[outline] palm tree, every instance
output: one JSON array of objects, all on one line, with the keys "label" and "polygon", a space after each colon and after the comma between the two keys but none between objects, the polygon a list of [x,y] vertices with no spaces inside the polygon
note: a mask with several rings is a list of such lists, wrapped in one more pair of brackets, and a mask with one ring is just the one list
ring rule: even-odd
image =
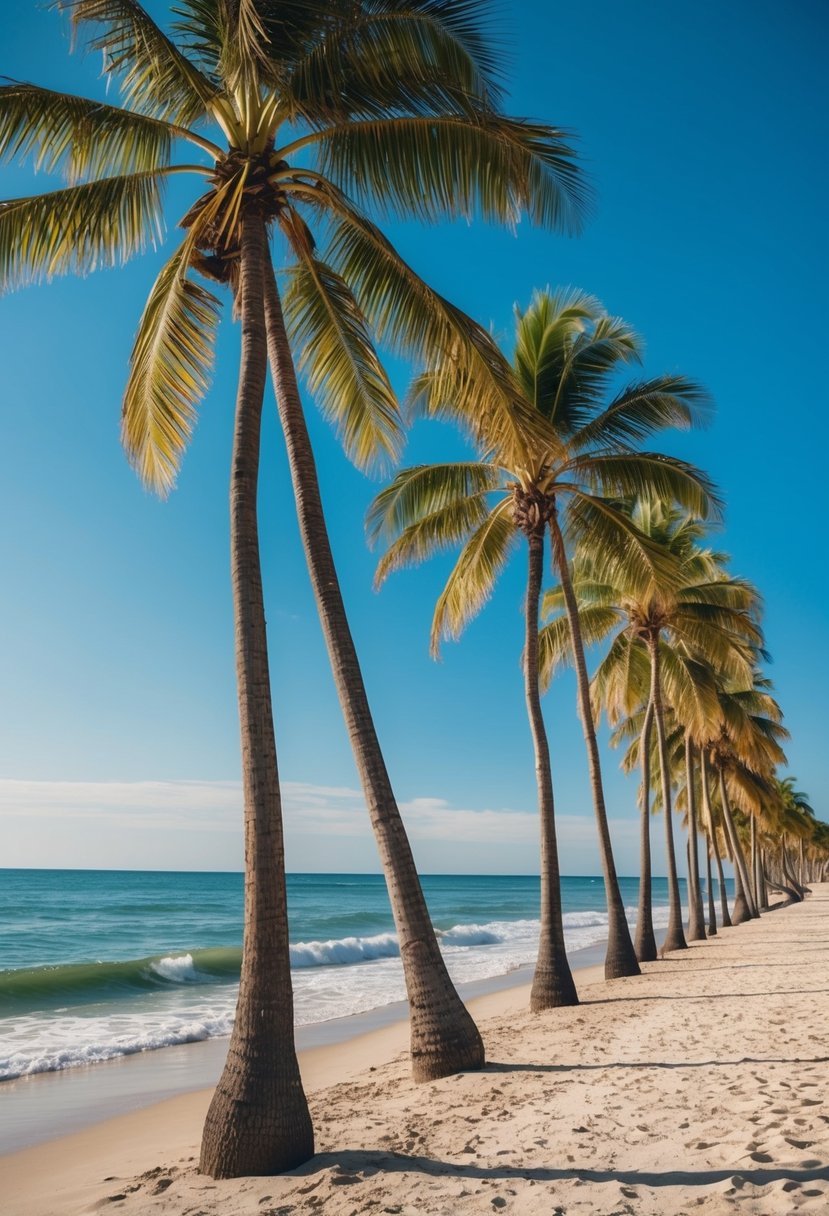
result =
[{"label": "palm tree", "polygon": [[749,814],[757,813],[762,795],[770,788],[775,766],[786,763],[781,743],[788,738],[788,731],[782,725],[782,711],[771,693],[771,682],[756,671],[749,687],[736,687],[723,681],[718,688],[720,708],[720,727],[704,744],[708,760],[717,777],[720,808],[726,838],[734,866],[735,900],[733,923],[737,924],[760,915],[754,901],[743,848],[738,835],[732,804],[743,805]]},{"label": "palm tree", "polygon": [[456,638],[485,602],[519,535],[527,539],[530,560],[524,669],[536,749],[542,828],[542,968],[559,947],[554,888],[557,876],[550,777],[539,711],[534,710],[536,675],[527,668],[537,630],[538,600],[535,588],[546,532],[550,533],[553,564],[562,582],[578,680],[580,714],[585,735],[608,905],[609,933],[605,972],[609,978],[639,973],[613,860],[578,612],[569,573],[567,545],[579,540],[610,567],[623,559],[642,584],[650,582],[663,556],[608,496],[665,495],[704,516],[716,502],[706,478],[683,461],[637,450],[634,443],[666,425],[688,426],[698,418],[707,399],[700,388],[682,376],[664,376],[627,385],[607,404],[609,385],[621,366],[640,358],[640,340],[624,321],[608,316],[596,300],[580,291],[537,292],[526,314],[518,313],[512,396],[499,407],[477,375],[446,359],[418,379],[412,394],[412,407],[427,415],[453,418],[470,430],[478,448],[479,461],[404,469],[371,505],[368,524],[371,538],[390,542],[377,570],[379,583],[393,570],[419,562],[439,550],[462,544],[458,560],[438,600],[432,626],[432,651],[443,637]]},{"label": "palm tree", "polygon": [[[655,957],[649,902],[650,858],[646,785],[650,777],[650,723],[655,725],[661,801],[664,812],[670,912],[664,950],[685,949],[671,810],[672,765],[666,720],[665,698],[677,719],[688,721],[689,731],[680,737],[683,754],[672,767],[690,769],[693,744],[689,730],[701,717],[704,722],[719,707],[712,683],[700,679],[699,665],[687,656],[694,651],[736,678],[750,676],[754,648],[763,640],[756,622],[757,596],[750,584],[723,574],[723,556],[701,547],[702,522],[654,499],[640,499],[627,509],[628,516],[637,529],[674,559],[669,579],[658,570],[648,585],[618,561],[604,579],[590,548],[577,548],[570,572],[583,633],[593,642],[614,638],[593,679],[593,703],[606,708],[612,726],[638,703],[646,705],[638,751],[643,773],[640,898],[638,929],[640,957]],[[571,658],[572,648],[562,586],[545,594],[542,611],[550,620],[541,634],[542,678],[546,683],[557,666]],[[704,938],[696,843],[696,802],[689,798],[690,831],[689,901],[696,912],[693,938]]]},{"label": "palm tree", "polygon": [[[209,379],[220,301],[193,273],[230,285],[243,333],[231,494],[232,560],[246,817],[246,926],[239,1006],[225,1071],[208,1115],[201,1164],[212,1175],[271,1172],[297,1164],[314,1150],[293,1044],[281,816],[270,698],[256,511],[260,415],[269,341],[286,420],[286,353],[268,238],[280,239],[288,264],[288,328],[324,407],[334,416],[350,455],[360,464],[397,450],[400,432],[397,404],[374,347],[372,333],[416,352],[453,349],[459,368],[482,366],[500,393],[504,372],[486,334],[419,280],[370,222],[360,203],[376,198],[387,210],[423,216],[474,211],[496,222],[514,222],[523,211],[541,225],[575,225],[584,197],[572,150],[561,133],[540,124],[506,118],[497,110],[496,58],[466,0],[333,0],[325,5],[257,0],[180,0],[169,34],[134,0],[58,0],[103,59],[105,74],[120,84],[121,106],[16,83],[0,88],[0,156],[31,156],[39,168],[65,173],[67,188],[0,204],[0,282],[5,287],[119,263],[154,244],[162,233],[164,184],[175,174],[199,176],[203,190],[181,221],[185,237],[156,279],[138,328],[123,407],[123,440],[143,482],[165,495],[172,488]],[[416,1075],[432,1076],[483,1061],[480,1036],[447,980],[388,779],[371,804],[387,871],[412,1007]],[[315,222],[326,247],[321,257],[307,221]]]}]

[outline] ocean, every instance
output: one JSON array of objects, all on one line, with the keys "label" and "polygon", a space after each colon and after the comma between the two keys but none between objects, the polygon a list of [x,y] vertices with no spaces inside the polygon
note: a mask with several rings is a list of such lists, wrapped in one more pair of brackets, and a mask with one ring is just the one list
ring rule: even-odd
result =
[{"label": "ocean", "polygon": [[[0,1080],[87,1065],[137,1052],[228,1035],[232,1026],[241,956],[243,885],[242,874],[116,871],[0,870]],[[296,1024],[306,1025],[360,1013],[404,999],[405,991],[391,911],[381,875],[292,874],[287,878]],[[456,982],[488,980],[533,965],[537,948],[539,884],[537,876],[424,876],[424,892],[451,975]],[[570,952],[603,942],[608,924],[601,878],[568,876],[562,882],[566,941]],[[667,924],[666,880],[654,879],[654,921],[657,928]],[[620,880],[630,922],[635,921],[638,879]]]}]

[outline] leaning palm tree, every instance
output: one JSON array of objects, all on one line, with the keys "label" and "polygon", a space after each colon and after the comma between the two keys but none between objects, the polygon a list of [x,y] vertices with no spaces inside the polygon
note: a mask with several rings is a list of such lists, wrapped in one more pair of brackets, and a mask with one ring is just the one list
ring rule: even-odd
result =
[{"label": "leaning palm tree", "polygon": [[[758,602],[755,590],[746,582],[724,574],[723,556],[701,546],[704,532],[700,521],[654,499],[640,499],[629,507],[629,517],[639,531],[670,554],[675,564],[668,579],[658,571],[647,586],[634,571],[632,579],[619,561],[604,579],[590,548],[577,548],[570,572],[582,629],[594,642],[613,636],[610,647],[593,679],[593,700],[607,708],[611,726],[641,698],[646,706],[640,745],[641,766],[649,765],[651,724],[655,725],[662,808],[664,812],[669,900],[669,920],[663,947],[667,951],[686,947],[672,824],[672,766],[666,728],[665,696],[677,719],[687,719],[689,728],[718,708],[714,684],[700,679],[699,664],[687,655],[698,654],[735,680],[750,678],[755,648],[763,641],[756,619]],[[550,619],[541,634],[542,678],[547,683],[556,667],[572,658],[573,651],[562,586],[545,593],[542,612]],[[643,796],[641,850],[645,870],[640,876],[639,957],[654,957],[646,888],[650,881],[647,797]],[[691,908],[695,915],[692,938],[705,937],[698,878],[695,799],[691,797],[689,889]],[[690,765],[691,733],[681,762]],[[643,697],[646,666],[649,686]]]},{"label": "leaning palm tree", "polygon": [[529,668],[538,626],[538,588],[546,534],[550,535],[553,566],[561,577],[578,679],[579,708],[585,736],[608,905],[609,931],[605,973],[610,978],[638,973],[613,859],[579,618],[569,572],[567,549],[579,540],[610,570],[621,560],[644,587],[667,559],[608,496],[663,495],[703,517],[717,505],[706,477],[680,460],[638,450],[636,442],[665,426],[688,426],[698,419],[707,401],[701,388],[682,376],[664,376],[627,385],[607,402],[613,376],[640,356],[640,340],[624,321],[607,315],[595,299],[579,291],[537,292],[525,314],[518,313],[512,397],[498,407],[484,380],[451,360],[443,360],[417,380],[412,395],[413,410],[454,419],[472,433],[480,460],[406,469],[377,497],[369,512],[369,535],[390,545],[378,566],[378,583],[395,569],[422,561],[432,553],[461,544],[460,556],[437,603],[432,626],[433,653],[442,637],[456,638],[486,601],[518,538],[527,540],[529,564],[524,670],[538,763],[542,834],[542,937],[539,960],[542,977],[558,947],[556,900],[557,861],[552,814],[552,789],[537,697],[537,673]]},{"label": "leaning palm tree", "polygon": [[[201,1167],[213,1175],[272,1172],[300,1162],[314,1150],[293,1044],[281,816],[270,698],[256,508],[260,418],[270,344],[289,444],[298,427],[291,410],[292,374],[269,243],[273,237],[287,275],[287,332],[356,463],[395,453],[401,436],[396,401],[375,349],[372,333],[419,353],[452,349],[460,368],[478,368],[500,392],[506,374],[486,334],[434,292],[402,261],[362,209],[372,198],[399,214],[479,213],[490,220],[513,222],[523,213],[549,226],[576,222],[583,196],[572,150],[559,131],[499,114],[495,57],[467,0],[336,0],[325,4],[254,0],[181,0],[168,33],[134,0],[57,0],[104,58],[104,72],[121,87],[121,106],[12,82],[0,89],[0,155],[32,157],[38,167],[66,174],[66,188],[0,204],[0,283],[3,287],[117,264],[155,244],[162,234],[164,186],[174,174],[201,178],[201,191],[181,221],[184,238],[155,281],[135,339],[123,409],[123,440],[143,482],[164,494],[171,490],[209,378],[220,300],[195,275],[230,286],[243,335],[231,493],[232,559],[246,819],[246,927],[238,1012],[225,1070],[209,1110]],[[387,871],[411,1003],[415,1073],[425,1078],[483,1061],[481,1039],[446,975],[387,778],[374,752],[371,809]],[[340,673],[342,686],[354,688],[354,662]],[[294,461],[295,480],[309,473],[307,461]]]}]

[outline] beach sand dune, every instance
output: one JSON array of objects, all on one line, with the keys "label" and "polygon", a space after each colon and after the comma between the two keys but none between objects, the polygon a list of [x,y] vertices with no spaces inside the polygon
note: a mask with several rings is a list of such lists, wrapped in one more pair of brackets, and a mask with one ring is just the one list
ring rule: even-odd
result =
[{"label": "beach sand dune", "polygon": [[324,1216],[440,1216],[501,1212],[508,1216],[662,1216],[737,1212],[758,1216],[829,1211],[829,885],[822,885],[805,903],[780,910],[646,967],[643,976],[606,985],[592,972],[579,975],[582,1006],[534,1017],[525,1011],[526,990],[497,993],[477,1004],[490,1062],[486,1070],[416,1087],[409,1079],[401,1028],[321,1051],[305,1064],[319,1155],[289,1176],[215,1182],[195,1172],[200,1126],[208,1094],[187,1095],[0,1160],[3,1211],[10,1216],[64,1216],[101,1211],[136,1216],[289,1216],[324,1212]]}]

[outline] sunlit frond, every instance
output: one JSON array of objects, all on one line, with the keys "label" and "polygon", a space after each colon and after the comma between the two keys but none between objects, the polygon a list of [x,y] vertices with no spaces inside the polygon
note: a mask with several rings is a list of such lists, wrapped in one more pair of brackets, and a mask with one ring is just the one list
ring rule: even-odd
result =
[{"label": "sunlit frond", "polygon": [[411,466],[398,472],[393,481],[376,496],[367,513],[366,525],[369,541],[372,545],[379,541],[393,541],[404,530],[426,518],[460,506],[468,498],[479,498],[497,489],[501,480],[500,470],[493,466],[475,462],[457,462],[452,464]]},{"label": "sunlit frond", "polygon": [[361,203],[383,208],[394,215],[432,221],[454,216],[476,217],[514,227],[524,215],[536,225],[577,232],[588,203],[587,189],[572,146],[562,131],[525,120],[508,118],[490,110],[477,109],[435,116],[397,116],[341,124],[321,133],[317,147],[320,171]]},{"label": "sunlit frond", "polygon": [[163,268],[155,282],[141,318],[130,361],[130,371],[122,408],[122,439],[129,458],[144,484],[164,496],[171,490],[195,424],[197,406],[207,389],[213,358],[213,348],[221,303],[205,288],[188,277],[189,262],[194,246],[192,233]]},{"label": "sunlit frond", "polygon": [[569,463],[567,471],[569,477],[578,478],[590,489],[606,496],[631,499],[648,497],[678,504],[698,518],[716,520],[721,516],[722,502],[720,494],[707,474],[688,462],[663,454],[628,450],[623,452],[591,451],[574,457]]},{"label": "sunlit frond", "polygon": [[35,196],[0,202],[0,292],[70,272],[86,274],[97,269],[122,263],[162,238],[162,188],[165,175],[160,171],[98,180]]},{"label": "sunlit frond", "polygon": [[299,368],[306,378],[310,391],[327,418],[333,422],[348,456],[360,469],[378,468],[397,461],[404,441],[397,399],[376,352],[366,321],[345,281],[325,263],[299,249],[300,262],[289,270],[284,305],[288,332],[298,356]]},{"label": "sunlit frond", "polygon": [[626,386],[609,405],[584,426],[573,438],[574,451],[583,451],[592,446],[606,447],[616,444],[628,445],[649,438],[655,431],[671,428],[684,429],[703,425],[708,421],[712,407],[710,395],[704,387],[685,377],[677,375],[664,375]]},{"label": "sunlit frond", "polygon": [[295,123],[301,117],[313,127],[337,125],[351,118],[377,118],[393,113],[431,114],[458,109],[468,96],[485,97],[494,104],[501,94],[496,83],[497,65],[480,31],[480,5],[441,0],[399,0],[395,3],[374,4],[367,10],[360,4],[329,22],[324,34],[305,54],[298,57],[282,81],[282,105],[285,116]]},{"label": "sunlit frond", "polygon": [[456,640],[470,620],[474,618],[491,595],[497,578],[507,561],[518,536],[512,520],[512,502],[506,498],[491,512],[486,520],[472,535],[464,546],[437,602],[432,625],[430,645],[432,656],[438,656],[441,639]]},{"label": "sunlit frond", "polygon": [[124,100],[131,108],[187,127],[204,116],[219,91],[217,82],[202,72],[180,51],[136,0],[55,0],[56,6],[70,15],[74,30],[89,33],[89,48],[103,52],[105,72],[117,79]]},{"label": "sunlit frond", "polygon": [[168,164],[174,131],[168,123],[111,106],[17,81],[0,87],[0,159],[32,160],[33,168],[51,173],[59,170],[72,185],[85,178],[107,176],[121,176],[158,169]]},{"label": "sunlit frond", "polygon": [[[546,690],[558,668],[573,663],[572,636],[569,621],[566,616],[560,616],[543,626],[539,632],[539,673],[542,689]],[[579,622],[584,645],[588,647],[604,640],[620,620],[615,609],[590,606],[579,610]]]}]

